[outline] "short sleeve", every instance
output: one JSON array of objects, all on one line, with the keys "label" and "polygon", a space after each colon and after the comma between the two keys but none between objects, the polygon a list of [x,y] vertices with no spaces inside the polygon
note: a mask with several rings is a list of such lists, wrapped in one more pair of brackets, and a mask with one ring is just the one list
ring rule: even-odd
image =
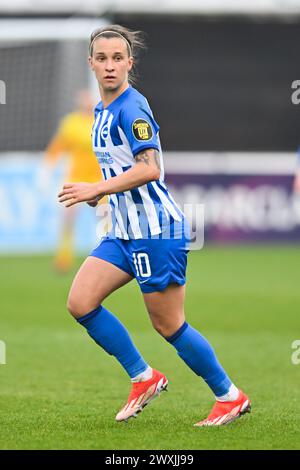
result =
[{"label": "short sleeve", "polygon": [[159,144],[157,134],[159,130],[159,126],[154,119],[152,112],[146,100],[136,99],[129,102],[125,108],[123,108],[121,116],[121,127],[125,134],[129,143],[132,152],[134,156],[143,150],[149,148],[154,148],[159,150]]}]

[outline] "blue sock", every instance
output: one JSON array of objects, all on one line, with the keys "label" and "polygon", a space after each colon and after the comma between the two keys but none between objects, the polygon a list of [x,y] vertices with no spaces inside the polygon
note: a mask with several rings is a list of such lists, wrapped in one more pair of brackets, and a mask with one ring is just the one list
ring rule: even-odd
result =
[{"label": "blue sock", "polygon": [[202,377],[216,396],[221,396],[227,393],[232,383],[219,363],[213,349],[206,339],[196,330],[190,326],[186,321],[175,334],[165,339],[169,342],[176,348],[178,354],[183,360],[197,375]]},{"label": "blue sock", "polygon": [[102,306],[100,306],[84,316],[79,318],[77,321],[85,327],[88,333],[94,340],[98,344],[109,354],[115,356],[131,378],[136,376],[145,370],[148,366],[134,345],[126,329],[120,321],[115,316]]}]

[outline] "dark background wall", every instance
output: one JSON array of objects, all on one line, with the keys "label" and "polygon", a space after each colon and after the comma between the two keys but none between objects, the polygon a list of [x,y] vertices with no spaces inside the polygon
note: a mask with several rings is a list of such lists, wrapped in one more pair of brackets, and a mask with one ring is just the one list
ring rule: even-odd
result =
[{"label": "dark background wall", "polygon": [[293,150],[300,144],[300,105],[296,106],[291,103],[291,83],[300,77],[300,61],[299,57],[300,23],[263,19],[258,20],[243,18],[234,19],[198,17],[177,17],[167,16],[161,17],[117,16],[112,20],[128,27],[145,31],[148,37],[148,50],[140,62],[140,82],[138,87],[148,98],[161,128],[162,144],[166,150],[262,150],[266,151]]},{"label": "dark background wall", "polygon": [[[148,49],[140,59],[140,81],[136,86],[148,98],[155,116],[161,127],[161,139],[164,150],[256,151],[294,151],[300,143],[300,107],[291,103],[291,83],[300,78],[300,61],[299,57],[300,21],[286,22],[274,19],[184,16],[114,16],[110,21],[147,32]],[[0,107],[0,150],[43,150],[47,144],[56,127],[60,117],[71,110],[74,105],[74,90],[88,85],[87,48],[87,42],[23,44],[13,46],[0,44],[0,78],[7,83],[7,104]]]},{"label": "dark background wall", "polygon": [[82,41],[26,41],[0,44],[0,79],[6,83],[6,105],[0,105],[0,151],[27,151],[44,150],[57,127],[61,117],[73,109],[76,90],[88,86],[87,44]]}]

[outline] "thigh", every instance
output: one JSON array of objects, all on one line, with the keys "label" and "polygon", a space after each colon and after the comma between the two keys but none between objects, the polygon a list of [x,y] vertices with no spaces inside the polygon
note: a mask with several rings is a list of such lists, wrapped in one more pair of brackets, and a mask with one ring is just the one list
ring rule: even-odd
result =
[{"label": "thigh", "polygon": [[70,291],[68,301],[68,308],[72,315],[76,318],[83,316],[99,306],[107,296],[119,288],[131,281],[133,277],[113,264],[105,260],[90,256],[85,260],[74,279]]},{"label": "thigh", "polygon": [[169,285],[176,284],[181,286],[185,284],[186,280],[187,255],[188,249],[186,248],[184,239],[144,239],[140,240],[134,240],[130,242],[130,256],[128,258],[131,264],[131,270],[134,274],[143,293],[152,293],[165,291]]},{"label": "thigh", "polygon": [[151,321],[155,329],[161,334],[166,337],[173,335],[181,327],[185,320],[184,308],[185,290],[185,285],[170,284],[165,290],[160,292],[144,293],[143,296]]}]

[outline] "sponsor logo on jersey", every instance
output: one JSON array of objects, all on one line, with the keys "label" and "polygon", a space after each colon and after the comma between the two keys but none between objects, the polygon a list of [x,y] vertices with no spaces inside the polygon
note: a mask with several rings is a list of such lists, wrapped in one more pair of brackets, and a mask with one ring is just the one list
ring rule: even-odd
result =
[{"label": "sponsor logo on jersey", "polygon": [[152,128],[150,124],[147,120],[141,118],[134,120],[132,127],[132,131],[135,138],[139,141],[147,141],[152,139],[153,135],[153,133]]},{"label": "sponsor logo on jersey", "polygon": [[109,152],[103,152],[97,151],[96,153],[97,159],[99,164],[104,163],[109,164],[113,164],[114,162],[114,161]]}]

